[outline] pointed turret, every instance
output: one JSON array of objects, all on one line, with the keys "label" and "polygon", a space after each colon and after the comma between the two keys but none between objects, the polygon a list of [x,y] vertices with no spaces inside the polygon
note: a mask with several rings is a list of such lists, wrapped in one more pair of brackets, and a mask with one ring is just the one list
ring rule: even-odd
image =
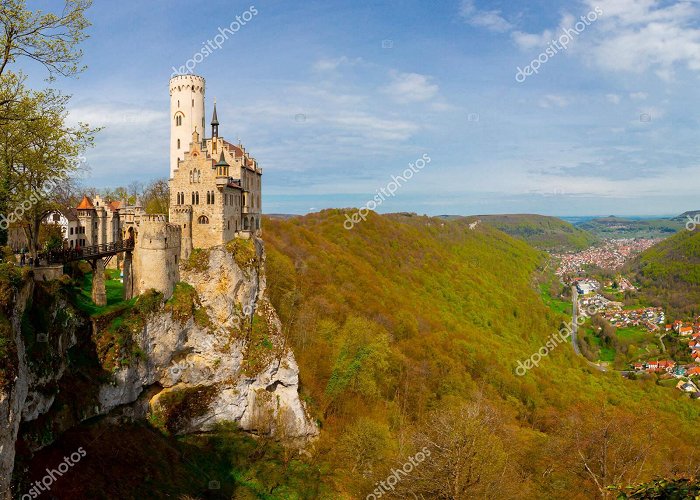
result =
[{"label": "pointed turret", "polygon": [[219,167],[229,167],[229,165],[226,161],[224,156],[224,152],[222,151],[220,155],[220,157],[219,162],[214,166]]},{"label": "pointed turret", "polygon": [[218,138],[218,131],[219,123],[217,114],[216,101],[214,103],[214,107],[211,125],[212,127],[212,137],[213,139]]}]

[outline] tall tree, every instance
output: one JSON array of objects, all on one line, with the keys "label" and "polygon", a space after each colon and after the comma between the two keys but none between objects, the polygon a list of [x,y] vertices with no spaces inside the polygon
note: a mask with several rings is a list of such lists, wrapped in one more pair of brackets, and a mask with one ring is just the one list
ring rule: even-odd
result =
[{"label": "tall tree", "polygon": [[162,178],[150,182],[143,191],[142,200],[144,210],[149,214],[168,214],[169,210],[169,205],[170,195],[168,179]]},{"label": "tall tree", "polygon": [[[31,100],[24,85],[25,75],[19,71],[13,71],[13,64],[22,58],[34,61],[42,65],[48,70],[49,80],[53,80],[57,75],[71,76],[85,69],[79,65],[82,53],[78,45],[87,37],[86,28],[90,25],[84,14],[92,4],[92,0],[65,0],[57,13],[51,12],[33,11],[27,8],[26,0],[1,0],[0,5],[0,133],[5,137],[5,146],[12,146],[13,151],[3,151],[5,161],[0,164],[0,213],[7,214],[9,210],[14,210],[10,203],[11,193],[10,170],[12,162],[7,163],[8,157],[14,157],[15,152],[20,150],[20,141],[13,145],[9,139],[13,134],[21,133],[21,129],[7,129],[11,124],[35,119],[35,115],[30,112]],[[0,227],[0,244],[5,244],[7,239],[6,227]],[[23,140],[24,136],[17,140]]]},{"label": "tall tree", "polygon": [[51,75],[58,74],[69,77],[85,69],[79,65],[83,51],[77,47],[87,36],[85,31],[89,24],[84,13],[92,5],[92,0],[66,0],[60,14],[28,10],[25,0],[3,0],[0,9],[0,75],[4,75],[10,63],[15,62],[18,57],[26,57],[38,62],[46,67]]},{"label": "tall tree", "polygon": [[0,132],[0,164],[5,174],[7,188],[8,216],[2,216],[3,222],[19,224],[23,228],[32,256],[36,255],[41,220],[48,210],[55,207],[61,190],[65,191],[71,177],[81,166],[80,157],[87,147],[92,145],[96,129],[91,129],[88,125],[80,124],[74,128],[66,126],[66,107],[69,97],[52,90],[33,92],[25,90],[20,100],[22,113],[30,119],[4,126]]}]

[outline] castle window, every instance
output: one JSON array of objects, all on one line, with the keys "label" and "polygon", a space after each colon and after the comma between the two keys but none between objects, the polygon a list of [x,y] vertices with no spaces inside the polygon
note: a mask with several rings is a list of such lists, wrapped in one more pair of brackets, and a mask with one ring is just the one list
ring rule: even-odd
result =
[{"label": "castle window", "polygon": [[249,231],[249,220],[248,218],[244,218],[244,227],[243,229],[247,231],[248,229]]},{"label": "castle window", "polygon": [[207,193],[207,205],[211,204],[210,192],[208,190]]},{"label": "castle window", "polygon": [[180,149],[181,147],[181,141],[179,138],[177,141],[177,148]]},{"label": "castle window", "polygon": [[176,123],[176,126],[181,126],[182,124],[182,115],[180,114],[178,115],[177,115],[175,119]]},{"label": "castle window", "polygon": [[212,190],[211,195],[211,203],[212,205],[215,204],[215,194]]},{"label": "castle window", "polygon": [[197,191],[195,194],[195,204],[198,205],[199,205],[199,194]]},{"label": "castle window", "polygon": [[195,203],[195,194],[196,193],[192,192],[191,197],[192,199],[191,204],[194,205]]},{"label": "castle window", "polygon": [[209,219],[205,216],[203,215],[198,218],[198,223],[201,224],[209,224]]}]

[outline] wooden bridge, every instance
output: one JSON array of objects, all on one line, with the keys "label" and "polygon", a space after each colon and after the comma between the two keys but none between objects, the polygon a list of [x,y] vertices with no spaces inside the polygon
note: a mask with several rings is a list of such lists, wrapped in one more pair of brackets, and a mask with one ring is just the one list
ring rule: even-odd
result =
[{"label": "wooden bridge", "polygon": [[65,264],[76,261],[84,260],[91,261],[97,259],[107,259],[104,261],[105,267],[111,258],[121,252],[130,252],[134,250],[134,238],[109,243],[91,246],[82,248],[78,248],[50,251],[40,255],[50,264],[57,264],[61,263]]},{"label": "wooden bridge", "polygon": [[105,283],[105,268],[113,257],[119,253],[126,252],[123,267],[124,299],[130,299],[133,293],[132,278],[132,253],[135,247],[135,241],[133,237],[128,239],[86,247],[51,251],[41,254],[40,258],[50,264],[65,264],[82,260],[89,262],[93,271],[92,286],[92,300],[98,306],[105,306],[107,302]]}]

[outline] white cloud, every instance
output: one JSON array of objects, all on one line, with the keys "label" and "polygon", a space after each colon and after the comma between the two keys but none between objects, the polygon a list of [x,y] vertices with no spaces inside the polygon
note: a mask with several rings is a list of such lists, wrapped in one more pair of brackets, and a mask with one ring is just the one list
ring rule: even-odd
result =
[{"label": "white cloud", "polygon": [[465,20],[470,25],[487,29],[496,32],[505,32],[511,30],[512,26],[501,14],[501,10],[481,10],[477,9],[474,0],[463,0],[460,9],[460,14]]},{"label": "white cloud", "polygon": [[607,94],[606,97],[607,101],[616,105],[620,103],[621,99],[619,95],[615,94]]},{"label": "white cloud", "polygon": [[513,40],[520,49],[525,50],[530,50],[536,48],[546,47],[548,43],[552,40],[552,31],[546,30],[540,34],[532,34],[519,31],[513,32],[511,36]]},{"label": "white cloud", "polygon": [[633,100],[646,100],[648,96],[648,94],[644,92],[637,92],[633,93],[630,93],[630,98]]},{"label": "white cloud", "polygon": [[593,62],[606,70],[630,72],[640,74],[650,70],[663,80],[673,80],[676,69],[684,67],[694,71],[700,71],[700,29],[697,22],[700,11],[696,2],[683,1],[665,2],[654,0],[587,0],[589,7],[599,6],[603,12],[596,26],[596,36],[590,37],[588,51]]},{"label": "white cloud", "polygon": [[68,122],[74,124],[81,122],[94,126],[113,128],[134,127],[140,127],[157,123],[161,124],[168,123],[168,114],[162,111],[131,107],[117,103],[103,103],[105,104],[87,105],[72,108],[69,113]]},{"label": "white cloud", "polygon": [[569,100],[563,96],[551,94],[548,94],[541,98],[539,102],[539,106],[543,108],[549,108],[555,106],[561,108],[568,106]]},{"label": "white cloud", "polygon": [[382,90],[393,98],[392,99],[400,103],[408,103],[429,101],[437,95],[439,88],[437,84],[432,83],[431,77],[416,73],[407,73],[391,72],[392,82]]},{"label": "white cloud", "polygon": [[320,59],[313,64],[313,69],[320,72],[337,70],[340,66],[355,66],[363,62],[362,58],[351,59],[346,56],[342,56],[337,58],[324,58]]}]

